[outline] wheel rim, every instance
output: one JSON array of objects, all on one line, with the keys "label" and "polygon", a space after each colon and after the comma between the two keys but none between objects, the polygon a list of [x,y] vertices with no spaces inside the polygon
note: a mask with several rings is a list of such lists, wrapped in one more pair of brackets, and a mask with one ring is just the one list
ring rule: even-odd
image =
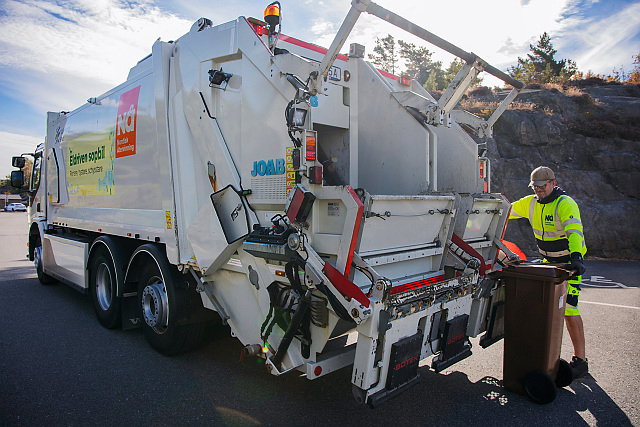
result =
[{"label": "wheel rim", "polygon": [[142,310],[144,321],[157,333],[162,334],[167,330],[168,324],[168,300],[165,286],[161,278],[154,276],[149,281],[142,294]]},{"label": "wheel rim", "polygon": [[100,308],[105,311],[109,309],[111,305],[112,301],[112,287],[113,285],[109,268],[105,263],[101,263],[97,268],[96,273],[96,280],[95,284],[96,288],[96,295]]},{"label": "wheel rim", "polygon": [[37,246],[34,251],[34,262],[36,269],[40,269],[41,267],[42,250],[42,246]]}]

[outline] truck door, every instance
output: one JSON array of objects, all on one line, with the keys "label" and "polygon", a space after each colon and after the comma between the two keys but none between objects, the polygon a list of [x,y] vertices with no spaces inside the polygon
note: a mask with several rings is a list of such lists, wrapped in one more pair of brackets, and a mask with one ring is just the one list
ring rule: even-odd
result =
[{"label": "truck door", "polygon": [[35,152],[34,161],[30,183],[31,207],[31,216],[38,216],[44,213],[44,209],[47,204],[42,202],[45,201],[45,186],[41,184],[42,173],[44,172],[45,168],[43,168],[44,162],[44,145],[40,143]]},{"label": "truck door", "polygon": [[47,197],[49,203],[56,204],[66,204],[69,200],[66,185],[66,167],[64,151],[62,148],[62,136],[66,122],[66,117],[62,114],[49,112],[48,117],[47,148],[46,151],[46,165]]}]

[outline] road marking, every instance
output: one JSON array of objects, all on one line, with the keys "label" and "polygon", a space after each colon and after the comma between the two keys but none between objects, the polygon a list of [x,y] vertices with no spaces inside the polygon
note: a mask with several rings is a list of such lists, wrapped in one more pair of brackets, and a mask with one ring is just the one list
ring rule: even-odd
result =
[{"label": "road marking", "polygon": [[[629,288],[623,284],[618,282],[614,282],[609,279],[607,279],[603,276],[592,276],[588,279],[583,277],[582,283],[586,286],[593,287],[607,288],[605,287],[612,287]],[[600,283],[603,285],[598,285],[593,283]],[[589,282],[591,283],[584,283]]]},{"label": "road marking", "polygon": [[592,304],[609,306],[623,308],[628,308],[633,309],[640,310],[640,307],[631,306],[627,306],[614,304],[604,303],[598,302],[584,301],[580,300],[579,303],[583,303]]}]

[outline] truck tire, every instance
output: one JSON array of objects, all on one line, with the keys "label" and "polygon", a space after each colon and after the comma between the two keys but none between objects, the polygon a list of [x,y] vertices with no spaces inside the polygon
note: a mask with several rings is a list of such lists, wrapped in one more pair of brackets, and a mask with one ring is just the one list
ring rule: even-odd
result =
[{"label": "truck tire", "polygon": [[43,272],[42,251],[42,247],[38,240],[38,245],[34,249],[34,262],[36,269],[38,279],[42,285],[49,285],[57,282],[53,277],[52,277]]},{"label": "truck tire", "polygon": [[108,250],[104,248],[99,248],[91,262],[90,267],[89,289],[93,303],[96,316],[101,325],[109,330],[120,326],[121,320],[121,301],[117,295],[117,286],[116,273],[114,262]]},{"label": "truck tire", "polygon": [[188,310],[189,289],[178,289],[175,285],[172,275],[168,273],[163,274],[155,263],[147,263],[140,274],[138,284],[138,304],[143,332],[152,348],[164,355],[171,356],[187,352],[199,345],[202,341],[207,324],[205,322],[184,324],[183,320]]}]

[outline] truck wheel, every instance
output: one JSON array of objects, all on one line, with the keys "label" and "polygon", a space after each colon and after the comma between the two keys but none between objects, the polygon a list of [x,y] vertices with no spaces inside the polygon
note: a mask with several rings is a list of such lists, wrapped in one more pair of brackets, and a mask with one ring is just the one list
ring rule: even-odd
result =
[{"label": "truck wheel", "polygon": [[186,352],[194,348],[201,343],[206,327],[206,323],[179,324],[188,309],[188,289],[177,289],[170,274],[163,274],[155,263],[146,265],[140,273],[138,285],[138,302],[142,327],[145,336],[152,348],[164,355],[171,356]]},{"label": "truck wheel", "polygon": [[57,281],[52,277],[43,272],[42,250],[42,246],[39,244],[34,250],[34,263],[36,267],[37,276],[40,283],[44,285],[48,285],[52,284]]},{"label": "truck wheel", "polygon": [[109,330],[120,326],[121,317],[120,313],[121,307],[121,302],[117,295],[117,283],[114,263],[108,251],[103,248],[99,248],[90,265],[90,278],[89,289],[97,318],[101,325]]}]

